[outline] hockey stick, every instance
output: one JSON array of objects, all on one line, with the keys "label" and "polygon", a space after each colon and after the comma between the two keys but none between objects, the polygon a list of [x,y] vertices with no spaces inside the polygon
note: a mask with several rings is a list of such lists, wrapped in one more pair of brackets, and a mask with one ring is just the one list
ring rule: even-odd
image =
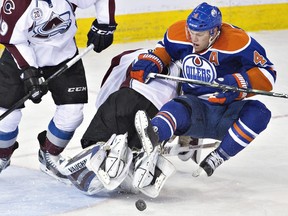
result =
[{"label": "hockey stick", "polygon": [[169,146],[165,146],[161,148],[161,154],[169,156],[174,156],[180,154],[178,153],[193,151],[198,149],[213,148],[217,148],[220,144],[219,140],[218,142],[217,140],[216,142],[199,145],[191,145],[183,147],[176,145]]},{"label": "hockey stick", "polygon": [[[59,76],[60,75],[73,65],[89,52],[91,50],[95,47],[94,46],[93,44],[90,44],[83,52],[77,55],[72,59],[69,61],[59,69],[52,75],[44,81],[41,85],[46,85],[53,79]],[[18,101],[7,110],[0,116],[0,121],[2,120],[8,115],[23,104],[25,101],[29,99],[32,93],[30,92]]]},{"label": "hockey stick", "polygon": [[182,83],[187,83],[199,85],[221,89],[225,91],[237,91],[242,92],[255,94],[269,96],[283,98],[288,98],[288,94],[272,92],[247,88],[240,88],[235,86],[231,86],[217,83],[215,82],[211,83],[198,80],[189,79],[185,78],[172,76],[161,74],[154,73],[150,73],[148,76],[148,80],[150,78],[156,79],[155,78],[170,80]]}]

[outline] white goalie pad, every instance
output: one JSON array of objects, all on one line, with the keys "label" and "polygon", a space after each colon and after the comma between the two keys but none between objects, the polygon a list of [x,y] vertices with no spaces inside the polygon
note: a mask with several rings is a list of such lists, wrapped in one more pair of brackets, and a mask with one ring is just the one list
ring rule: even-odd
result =
[{"label": "white goalie pad", "polygon": [[146,195],[150,197],[154,198],[158,196],[167,179],[175,172],[175,168],[173,164],[164,157],[159,154],[160,148],[158,145],[150,155],[144,154],[144,156],[136,163],[133,181],[133,186],[139,190]]},{"label": "white goalie pad", "polygon": [[[92,170],[87,168],[87,164],[89,164],[90,159],[93,153],[98,152],[101,148],[101,144],[104,144],[102,143],[97,143],[89,148],[84,150],[70,159],[66,161],[60,165],[61,167],[60,169],[62,174],[67,176],[69,180],[73,183],[73,185],[87,195],[92,195],[96,194],[105,188],[102,183],[103,182],[100,182],[96,175]],[[101,154],[106,154],[104,150],[98,153]]]},{"label": "white goalie pad", "polygon": [[126,168],[127,172],[132,160],[132,154],[131,150],[127,147],[127,134],[116,136],[114,133],[106,143],[100,142],[94,145],[89,148],[84,150],[72,158],[61,164],[60,172],[68,177],[68,178],[74,185],[77,188],[87,195],[92,195],[96,194],[105,188],[109,190],[112,190],[119,186],[126,176]]},{"label": "white goalie pad", "polygon": [[[106,189],[110,190],[114,190],[122,183],[128,174],[130,165],[132,161],[133,157],[132,152],[130,148],[128,148],[127,139],[128,133],[121,135],[115,136],[112,142],[108,142],[104,145],[101,148],[96,154],[92,156],[87,167],[95,172],[98,178],[102,183]],[[105,151],[105,155],[101,154]]]}]

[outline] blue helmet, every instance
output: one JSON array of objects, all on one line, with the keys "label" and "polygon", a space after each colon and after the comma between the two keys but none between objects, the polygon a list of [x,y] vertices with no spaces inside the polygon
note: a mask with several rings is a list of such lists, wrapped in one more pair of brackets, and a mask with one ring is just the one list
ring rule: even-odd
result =
[{"label": "blue helmet", "polygon": [[202,31],[211,30],[217,27],[220,29],[222,22],[222,15],[218,7],[213,6],[208,4],[205,2],[197,6],[188,17],[187,20],[187,25],[190,30],[195,31]]}]

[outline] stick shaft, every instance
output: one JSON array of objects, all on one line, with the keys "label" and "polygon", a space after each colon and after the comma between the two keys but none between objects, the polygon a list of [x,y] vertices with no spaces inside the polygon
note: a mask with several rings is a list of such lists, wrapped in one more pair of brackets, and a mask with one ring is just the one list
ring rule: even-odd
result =
[{"label": "stick shaft", "polygon": [[212,87],[228,91],[236,91],[254,94],[269,96],[276,97],[284,98],[288,98],[288,94],[272,92],[247,88],[241,88],[234,86],[225,85],[217,83],[211,83],[198,80],[189,79],[185,78],[172,76],[168,75],[154,73],[150,73],[149,76],[149,78],[156,78],[170,80],[183,83],[187,83],[205,86],[210,87]]},{"label": "stick shaft", "polygon": [[220,142],[218,141],[216,141],[216,142],[193,146],[191,145],[183,147],[174,148],[172,148],[176,146],[170,146],[166,147],[164,146],[161,151],[161,153],[165,155],[169,155],[174,156],[172,155],[177,155],[182,152],[186,152],[193,151],[199,149],[211,148],[215,148],[215,147],[219,146]]}]

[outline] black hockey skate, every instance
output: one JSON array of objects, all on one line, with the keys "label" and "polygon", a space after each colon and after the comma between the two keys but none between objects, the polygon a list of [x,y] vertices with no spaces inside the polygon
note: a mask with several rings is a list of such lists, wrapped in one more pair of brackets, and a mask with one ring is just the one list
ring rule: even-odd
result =
[{"label": "black hockey skate", "polygon": [[144,150],[148,155],[153,152],[155,146],[159,145],[159,138],[157,133],[154,129],[150,121],[150,120],[145,111],[141,110],[140,110],[136,113],[135,118],[135,127],[138,134],[138,136],[142,144]]},{"label": "black hockey skate", "polygon": [[[224,160],[216,151],[212,151],[200,164],[200,169],[203,169],[209,177],[210,176],[214,173],[214,172],[217,167],[221,165],[224,161]],[[201,173],[199,171],[198,175],[192,175],[197,176]]]},{"label": "black hockey skate", "polygon": [[71,183],[68,178],[59,171],[60,165],[66,160],[60,155],[55,156],[50,154],[49,152],[43,151],[40,149],[39,148],[38,157],[40,163],[40,167],[41,171],[66,184],[71,184]]},{"label": "black hockey skate", "polygon": [[38,135],[38,139],[40,146],[39,152],[38,153],[38,157],[40,164],[40,170],[54,178],[66,184],[71,184],[70,180],[68,179],[66,175],[62,174],[60,170],[61,169],[60,165],[64,162],[66,161],[60,154],[58,155],[53,155],[51,154],[47,151],[43,150],[43,145],[45,141],[46,137],[46,132],[47,131],[43,132]]}]

